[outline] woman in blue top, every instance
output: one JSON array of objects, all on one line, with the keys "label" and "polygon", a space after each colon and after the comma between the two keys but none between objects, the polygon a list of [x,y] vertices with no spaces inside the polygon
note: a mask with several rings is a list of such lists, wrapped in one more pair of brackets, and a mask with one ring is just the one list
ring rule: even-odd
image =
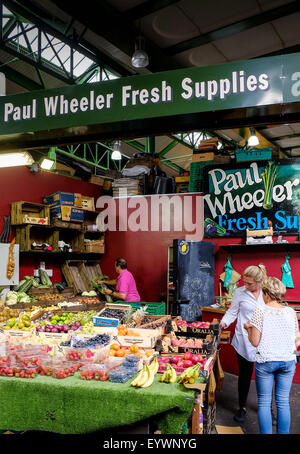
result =
[{"label": "woman in blue top", "polygon": [[262,285],[267,276],[265,266],[261,264],[247,267],[243,274],[244,286],[238,288],[234,293],[230,307],[225,314],[220,323],[221,329],[226,328],[237,320],[234,337],[233,336],[232,345],[236,351],[238,360],[239,371],[238,386],[239,408],[233,419],[241,424],[245,419],[246,413],[246,404],[250,386],[254,366],[256,349],[250,343],[247,333],[244,328],[244,324],[251,320],[252,314],[256,307],[260,306],[264,307],[264,301],[262,291]]}]

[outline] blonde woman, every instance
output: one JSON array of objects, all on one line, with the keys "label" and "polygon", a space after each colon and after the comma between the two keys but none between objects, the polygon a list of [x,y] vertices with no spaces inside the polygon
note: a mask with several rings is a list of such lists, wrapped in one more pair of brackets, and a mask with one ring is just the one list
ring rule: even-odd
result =
[{"label": "blonde woman", "polygon": [[271,407],[273,384],[275,379],[275,399],[277,410],[277,434],[288,434],[290,425],[290,415],[289,396],[296,365],[296,349],[300,344],[299,328],[296,313],[292,308],[281,304],[286,291],[285,285],[278,279],[270,276],[264,283],[262,288],[265,305],[255,309],[250,322],[245,323],[245,328],[248,332],[249,341],[256,349],[255,362],[255,379],[258,397],[258,417],[261,434],[272,434],[272,426]]},{"label": "blonde woman", "polygon": [[244,422],[246,415],[246,405],[253,372],[256,350],[249,341],[247,333],[244,328],[244,324],[250,320],[256,307],[264,307],[263,295],[261,290],[263,282],[266,278],[266,269],[263,264],[249,266],[245,269],[243,275],[244,286],[238,288],[234,293],[230,307],[225,314],[220,323],[222,329],[227,327],[237,320],[234,337],[233,336],[232,344],[237,354],[239,370],[238,387],[239,408],[234,416],[234,420],[240,423]]}]

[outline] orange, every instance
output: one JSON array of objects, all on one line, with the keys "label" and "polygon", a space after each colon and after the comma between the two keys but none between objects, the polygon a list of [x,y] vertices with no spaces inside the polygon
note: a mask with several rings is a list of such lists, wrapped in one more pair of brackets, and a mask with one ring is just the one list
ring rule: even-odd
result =
[{"label": "orange", "polygon": [[120,350],[120,345],[115,343],[113,344],[112,344],[110,348],[113,350]]},{"label": "orange", "polygon": [[116,351],[115,356],[119,357],[123,357],[125,354],[126,353],[124,349],[118,349],[120,350]]},{"label": "orange", "polygon": [[139,347],[137,345],[133,344],[130,346],[130,352],[133,353],[137,353],[139,351]]}]

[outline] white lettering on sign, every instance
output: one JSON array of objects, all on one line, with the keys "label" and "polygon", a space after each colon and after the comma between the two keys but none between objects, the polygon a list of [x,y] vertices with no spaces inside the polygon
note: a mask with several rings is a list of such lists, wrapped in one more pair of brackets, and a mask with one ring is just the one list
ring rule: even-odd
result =
[{"label": "white lettering on sign", "polygon": [[36,106],[36,99],[33,99],[30,104],[22,106],[16,106],[12,103],[5,103],[4,106],[4,121],[7,122],[12,119],[12,120],[16,121],[25,120],[30,120],[36,118],[37,111]]},{"label": "white lettering on sign", "polygon": [[292,86],[291,90],[291,94],[295,97],[298,97],[300,94],[300,72],[296,72],[292,74],[291,79],[292,81],[296,81],[295,82]]},{"label": "white lettering on sign", "polygon": [[205,98],[209,101],[213,101],[216,96],[223,100],[227,97],[226,96],[232,93],[237,94],[244,93],[247,89],[250,93],[259,90],[266,91],[269,87],[269,78],[267,74],[260,74],[257,76],[252,74],[246,77],[245,71],[238,71],[240,72],[234,71],[232,74],[231,79],[227,78],[226,79],[202,81],[193,81],[191,78],[187,77],[182,80],[181,87],[185,90],[181,93],[181,97],[186,100],[189,100],[193,98],[199,98],[197,99]]},{"label": "white lettering on sign", "polygon": [[71,100],[67,99],[64,95],[60,95],[48,97],[44,98],[44,104],[46,118],[60,114],[61,115],[66,115],[71,113],[75,114],[81,111],[82,112],[107,109],[111,109],[114,96],[113,92],[104,95],[100,94],[96,96],[94,91],[92,90],[89,95],[89,97],[83,97],[79,99],[73,97]]},{"label": "white lettering on sign", "polygon": [[151,103],[169,102],[173,101],[173,89],[166,81],[162,81],[161,88],[155,87],[150,90],[144,88],[139,90],[140,89],[133,89],[131,85],[127,85],[122,87],[122,107],[135,106],[139,104],[143,104],[143,105]]}]

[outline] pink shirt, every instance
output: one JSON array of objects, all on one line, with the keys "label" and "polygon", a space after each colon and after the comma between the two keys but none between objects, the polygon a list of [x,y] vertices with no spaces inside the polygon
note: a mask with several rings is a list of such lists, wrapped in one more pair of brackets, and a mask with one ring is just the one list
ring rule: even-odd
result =
[{"label": "pink shirt", "polygon": [[125,301],[132,302],[139,302],[140,300],[140,296],[137,290],[136,284],[133,276],[131,272],[130,272],[126,269],[125,269],[118,275],[117,279],[116,290],[118,293],[122,293],[126,295],[125,297]]}]

